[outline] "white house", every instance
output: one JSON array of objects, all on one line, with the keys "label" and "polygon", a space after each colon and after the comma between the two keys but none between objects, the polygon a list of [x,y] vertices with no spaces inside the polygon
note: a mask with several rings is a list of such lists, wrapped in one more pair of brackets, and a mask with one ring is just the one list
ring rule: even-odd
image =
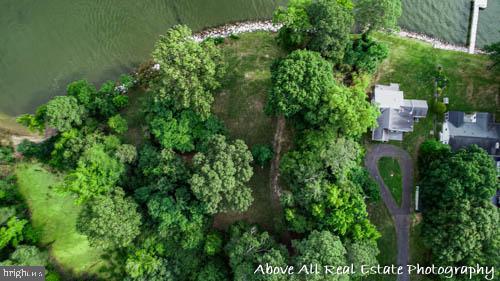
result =
[{"label": "white house", "polygon": [[418,119],[423,118],[427,115],[428,107],[427,102],[423,100],[404,99],[404,93],[399,88],[399,84],[392,83],[389,85],[376,85],[374,91],[372,102],[380,107],[381,114],[377,120],[378,126],[372,133],[372,140],[385,142],[391,140],[403,141],[403,132],[413,132],[414,122],[418,122]]}]

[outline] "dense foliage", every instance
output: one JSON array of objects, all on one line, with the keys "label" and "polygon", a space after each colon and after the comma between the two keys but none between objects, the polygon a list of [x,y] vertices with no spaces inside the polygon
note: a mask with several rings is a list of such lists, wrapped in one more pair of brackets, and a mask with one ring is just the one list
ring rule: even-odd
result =
[{"label": "dense foliage", "polygon": [[397,29],[397,22],[402,13],[402,7],[401,0],[359,0],[356,4],[355,13],[357,22],[360,26],[362,30],[366,31],[367,30],[372,31],[384,29]]},{"label": "dense foliage", "polygon": [[193,165],[195,170],[190,180],[191,188],[196,197],[202,202],[207,213],[212,214],[228,211],[237,211],[242,212],[247,210],[253,200],[251,190],[245,185],[250,179],[254,172],[249,164],[253,161],[252,156],[245,143],[241,140],[237,140],[232,143],[228,143],[224,136],[216,135],[207,142],[207,151],[194,156],[193,161]]},{"label": "dense foliage", "polygon": [[[213,229],[216,215],[224,212],[241,213],[250,209],[254,199],[248,184],[257,165],[263,168],[275,155],[270,145],[254,145],[251,151],[243,141],[227,135],[223,124],[211,112],[215,92],[222,83],[225,70],[220,49],[225,40],[217,39],[196,42],[187,26],[174,26],[155,45],[151,61],[141,66],[135,76],[126,75],[97,87],[82,79],[68,84],[66,96],[58,97],[39,107],[35,114],[21,116],[18,121],[34,130],[55,129],[54,136],[39,145],[23,141],[19,151],[27,158],[35,157],[66,175],[58,189],[73,194],[81,209],[76,226],[78,231],[87,236],[91,246],[105,249],[117,267],[112,278],[129,281],[148,280],[212,281],[237,280],[312,280],[309,276],[263,275],[253,273],[260,264],[300,266],[316,262],[320,265],[376,264],[378,233],[368,219],[364,198],[377,199],[377,190],[360,163],[364,153],[358,138],[375,124],[379,111],[367,101],[368,73],[372,73],[387,54],[386,48],[366,36],[351,42],[354,6],[350,0],[295,0],[286,8],[279,8],[274,19],[284,24],[278,36],[285,47],[296,50],[276,62],[271,69],[271,85],[266,112],[295,121],[295,138],[293,148],[282,157],[280,171],[289,188],[282,196],[286,226],[296,240],[281,245],[276,234],[262,231],[259,226],[238,222],[225,231]],[[11,249],[31,239],[28,220],[4,209],[0,214],[8,214],[0,226],[0,246]],[[22,247],[10,260],[43,260],[45,252]],[[0,161],[12,161],[11,153],[0,150]],[[138,107],[132,119],[128,108],[129,99]],[[317,276],[316,280],[345,280],[336,276]],[[338,69],[349,69],[349,76]],[[344,84],[347,75],[352,83]],[[144,94],[139,98],[131,94]]]},{"label": "dense foliage", "polygon": [[187,109],[191,109],[204,118],[208,117],[213,99],[212,92],[219,86],[220,80],[224,73],[224,69],[221,64],[220,52],[210,39],[200,45],[191,38],[191,30],[185,26],[175,26],[166,33],[156,44],[153,53],[153,59],[159,66],[159,74],[157,79],[153,83],[153,87],[158,100],[165,104],[178,110]]},{"label": "dense foliage", "polygon": [[434,141],[428,141],[422,145],[419,169],[421,176],[421,189],[424,220],[423,235],[432,252],[434,263],[450,265],[498,264],[500,259],[499,252],[494,250],[498,244],[500,235],[498,227],[500,211],[490,202],[498,187],[497,172],[491,159],[485,151],[475,146],[452,153],[447,146]]}]

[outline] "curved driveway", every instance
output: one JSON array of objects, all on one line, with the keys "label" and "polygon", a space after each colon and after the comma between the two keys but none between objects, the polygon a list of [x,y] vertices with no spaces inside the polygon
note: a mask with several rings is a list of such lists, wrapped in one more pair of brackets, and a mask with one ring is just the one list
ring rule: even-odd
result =
[{"label": "curved driveway", "polygon": [[[404,274],[397,277],[399,281],[406,281],[410,280],[406,268],[409,262],[409,238],[410,224],[411,202],[411,195],[413,187],[413,164],[410,155],[404,150],[396,146],[384,144],[380,144],[371,147],[367,153],[365,160],[365,164],[369,172],[379,185],[380,187],[381,196],[393,219],[396,229],[398,252],[397,261],[398,265],[404,266]],[[402,200],[401,206],[398,206],[389,189],[385,184],[378,170],[378,160],[383,157],[391,157],[397,159],[401,168],[403,185]]]}]

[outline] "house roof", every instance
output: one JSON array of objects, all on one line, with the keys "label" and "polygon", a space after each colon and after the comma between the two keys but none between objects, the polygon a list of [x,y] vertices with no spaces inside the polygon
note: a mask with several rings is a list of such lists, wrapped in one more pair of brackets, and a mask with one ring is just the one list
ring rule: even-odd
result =
[{"label": "house roof", "polygon": [[376,85],[372,102],[379,106],[381,113],[377,120],[379,127],[373,131],[372,138],[375,140],[387,141],[389,139],[401,139],[402,135],[401,132],[409,132],[413,131],[414,119],[424,117],[426,116],[428,109],[427,102],[423,100],[416,100],[404,99],[404,93],[399,89],[399,85],[391,83],[390,85]]},{"label": "house roof", "polygon": [[484,149],[491,155],[500,155],[500,151],[497,147],[500,143],[500,124],[494,122],[493,114],[482,112],[471,114],[466,114],[462,112],[453,111],[448,113],[448,118],[443,127],[443,128],[447,127],[447,138],[449,134],[449,145],[455,150],[475,144]]}]

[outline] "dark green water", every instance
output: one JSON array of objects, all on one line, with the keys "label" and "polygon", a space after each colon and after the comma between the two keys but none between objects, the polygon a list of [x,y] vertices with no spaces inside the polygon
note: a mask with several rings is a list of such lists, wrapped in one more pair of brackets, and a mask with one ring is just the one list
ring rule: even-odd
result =
[{"label": "dark green water", "polygon": [[[196,30],[233,21],[255,19],[269,18],[276,6],[287,0],[0,0],[0,113],[12,115],[28,112],[55,95],[63,94],[66,84],[70,81],[82,78],[98,83],[106,79],[112,79],[129,70],[148,57],[156,39],[171,26],[178,23],[184,23]],[[464,44],[467,38],[469,14],[471,5],[469,0],[403,0],[404,12],[400,22],[404,28],[429,34],[454,43]],[[500,40],[500,0],[489,0],[488,8],[480,13],[478,40],[479,46]]]},{"label": "dark green water", "polygon": [[[399,22],[402,27],[411,31],[422,32],[449,42],[463,45],[467,44],[470,16],[471,18],[472,0],[402,0],[404,13]],[[477,38],[477,46],[479,47],[500,41],[500,0],[488,0],[488,6],[485,10],[480,10]]]},{"label": "dark green water", "polygon": [[147,58],[156,39],[172,25],[183,23],[196,30],[233,21],[255,19],[269,18],[275,7],[282,0],[0,0],[0,112],[14,115],[30,111],[53,96],[63,93],[67,83],[75,79],[86,78],[95,83],[114,78]]}]

